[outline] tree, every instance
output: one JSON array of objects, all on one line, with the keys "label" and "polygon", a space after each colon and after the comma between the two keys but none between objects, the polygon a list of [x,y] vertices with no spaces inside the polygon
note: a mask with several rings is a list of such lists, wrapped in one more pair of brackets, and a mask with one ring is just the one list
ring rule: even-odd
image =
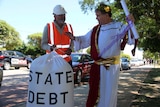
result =
[{"label": "tree", "polygon": [[104,2],[110,3],[111,0],[79,0],[79,3],[81,7],[81,9],[84,13],[88,13],[88,11],[91,11],[95,9],[95,8],[98,4],[98,3],[103,1]]},{"label": "tree", "polygon": [[130,55],[126,54],[121,51],[120,57],[123,58],[128,58],[130,60],[131,59]]},{"label": "tree", "polygon": [[[158,0],[126,0],[132,14],[133,12],[136,20],[136,23],[137,27],[140,37],[139,46],[143,48],[144,52],[145,50],[149,50],[151,52],[160,52],[160,46],[159,48],[160,42],[157,41],[160,41],[160,10],[158,9],[160,6],[160,1]],[[120,0],[116,0],[119,1],[116,3],[119,3]]]},{"label": "tree", "polygon": [[[139,35],[140,35],[138,47],[144,48],[143,49],[144,51],[148,50],[153,53],[160,52],[160,31],[160,11],[159,9],[160,5],[160,1],[158,0],[125,0],[130,11],[134,16],[135,18],[135,24],[137,28]],[[115,2],[110,4],[112,8],[113,17],[118,19],[119,20],[123,20],[124,18],[124,12],[122,11],[122,7],[120,3],[120,0],[115,0]],[[100,3],[100,0],[79,0],[79,3],[81,6],[82,11],[84,11],[84,13],[87,13],[87,11],[93,10],[96,6],[99,1]],[[109,3],[110,0],[101,0],[101,1]]]},{"label": "tree", "polygon": [[41,43],[42,33],[36,33],[28,35],[28,39],[27,37],[28,41],[28,45],[29,44],[33,46],[37,46],[35,47],[41,48]]},{"label": "tree", "polygon": [[0,45],[2,45],[2,48],[9,50],[12,50],[18,46],[22,45],[22,41],[21,40],[18,32],[11,26],[4,21],[2,20],[0,20]]},{"label": "tree", "polygon": [[27,37],[28,41],[27,47],[26,51],[26,55],[27,54],[30,55],[28,54],[35,56],[33,57],[37,57],[37,56],[45,54],[45,51],[41,49],[41,43],[42,33],[36,33],[28,35],[28,39]]},{"label": "tree", "polygon": [[25,43],[23,41],[22,45],[20,45],[14,48],[13,50],[19,51],[25,54],[26,54],[26,51],[27,47]]}]

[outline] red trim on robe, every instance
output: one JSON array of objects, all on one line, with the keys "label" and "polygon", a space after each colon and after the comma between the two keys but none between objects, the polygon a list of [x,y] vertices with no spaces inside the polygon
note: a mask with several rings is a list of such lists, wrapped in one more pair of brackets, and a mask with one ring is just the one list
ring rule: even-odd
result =
[{"label": "red trim on robe", "polygon": [[[99,90],[100,74],[100,66],[96,64],[93,64],[91,67],[90,75],[89,84],[89,89],[90,87],[88,97],[86,104],[86,107],[94,107],[94,105],[96,105],[98,98],[99,94]],[[94,27],[93,30],[92,34],[91,35],[91,49],[90,53],[92,58],[95,60],[96,60],[100,59],[98,55],[99,55],[98,48],[97,50],[98,42],[98,38],[100,26],[98,25]]]}]

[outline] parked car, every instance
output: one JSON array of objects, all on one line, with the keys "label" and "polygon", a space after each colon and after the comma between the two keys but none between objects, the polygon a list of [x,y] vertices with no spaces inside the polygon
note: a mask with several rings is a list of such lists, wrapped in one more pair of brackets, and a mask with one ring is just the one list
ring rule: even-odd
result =
[{"label": "parked car", "polygon": [[138,59],[139,66],[145,65],[144,64],[144,63],[143,59]]},{"label": "parked car", "polygon": [[29,69],[31,64],[33,60],[33,59],[29,57],[18,51],[12,51],[6,50],[8,51],[2,51],[1,49],[0,54],[0,64],[2,64],[2,68],[5,70],[11,69],[9,68],[11,67],[15,67],[15,69],[19,69],[21,67],[27,67]]},{"label": "parked car", "polygon": [[121,58],[120,61],[120,70],[126,70],[131,69],[131,65],[129,59],[127,58]]},{"label": "parked car", "polygon": [[77,82],[79,84],[82,80],[83,79],[88,78],[89,77],[89,73],[91,68],[91,66],[94,62],[90,55],[85,53],[73,53],[71,54],[72,60],[72,64],[74,75],[74,79],[76,84]]},{"label": "parked car", "polygon": [[138,59],[131,59],[130,62],[131,66],[139,66],[139,62]]},{"label": "parked car", "polygon": [[2,65],[0,63],[0,86],[1,88],[3,77],[3,69],[1,67]]}]

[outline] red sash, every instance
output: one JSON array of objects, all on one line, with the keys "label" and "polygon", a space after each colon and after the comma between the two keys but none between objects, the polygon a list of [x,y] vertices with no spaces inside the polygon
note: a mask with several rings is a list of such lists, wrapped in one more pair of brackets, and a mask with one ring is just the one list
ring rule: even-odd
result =
[{"label": "red sash", "polygon": [[[89,89],[90,87],[88,97],[86,104],[86,107],[94,107],[94,104],[95,106],[98,100],[99,93],[99,89],[100,73],[100,66],[94,63],[91,67],[90,77],[89,82]],[[98,39],[100,27],[99,25],[98,25],[94,27],[93,30],[93,31],[91,35],[91,49],[90,53],[92,58],[95,60],[96,60],[100,59],[98,55],[99,54],[98,49]]]}]

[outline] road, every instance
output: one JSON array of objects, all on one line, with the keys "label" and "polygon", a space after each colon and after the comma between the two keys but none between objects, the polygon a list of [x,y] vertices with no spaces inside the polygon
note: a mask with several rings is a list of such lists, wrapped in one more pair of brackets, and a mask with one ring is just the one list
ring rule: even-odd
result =
[{"label": "road", "polygon": [[[26,68],[21,68],[18,70],[4,70],[4,74],[3,78],[2,87],[0,89],[0,107],[25,107],[25,105],[24,105],[27,100],[27,91],[29,75],[29,70]],[[87,82],[84,82],[83,85],[79,86],[76,86],[75,84],[74,93],[74,107],[83,107],[85,106],[85,102],[87,98],[88,89],[88,85]],[[131,70],[127,70],[127,72],[134,72],[133,69]],[[120,72],[124,72],[126,71],[122,71]]]},{"label": "road", "polygon": [[[2,86],[0,89],[0,107],[24,107],[24,105],[27,100],[27,92],[29,75],[29,70],[26,68],[21,68],[18,70],[13,69],[11,70],[4,70],[4,72]],[[77,102],[75,102],[74,107],[84,107],[85,101],[87,97],[88,89],[87,82],[84,82],[82,86],[75,85],[74,92],[74,100],[77,100]],[[81,101],[79,103],[79,100],[83,100]]]},{"label": "road", "polygon": [[22,68],[18,70],[4,70],[4,72],[2,86],[0,89],[0,107],[15,107],[15,106],[20,104],[26,102],[27,89],[28,83],[28,76],[29,70],[26,68]]}]

